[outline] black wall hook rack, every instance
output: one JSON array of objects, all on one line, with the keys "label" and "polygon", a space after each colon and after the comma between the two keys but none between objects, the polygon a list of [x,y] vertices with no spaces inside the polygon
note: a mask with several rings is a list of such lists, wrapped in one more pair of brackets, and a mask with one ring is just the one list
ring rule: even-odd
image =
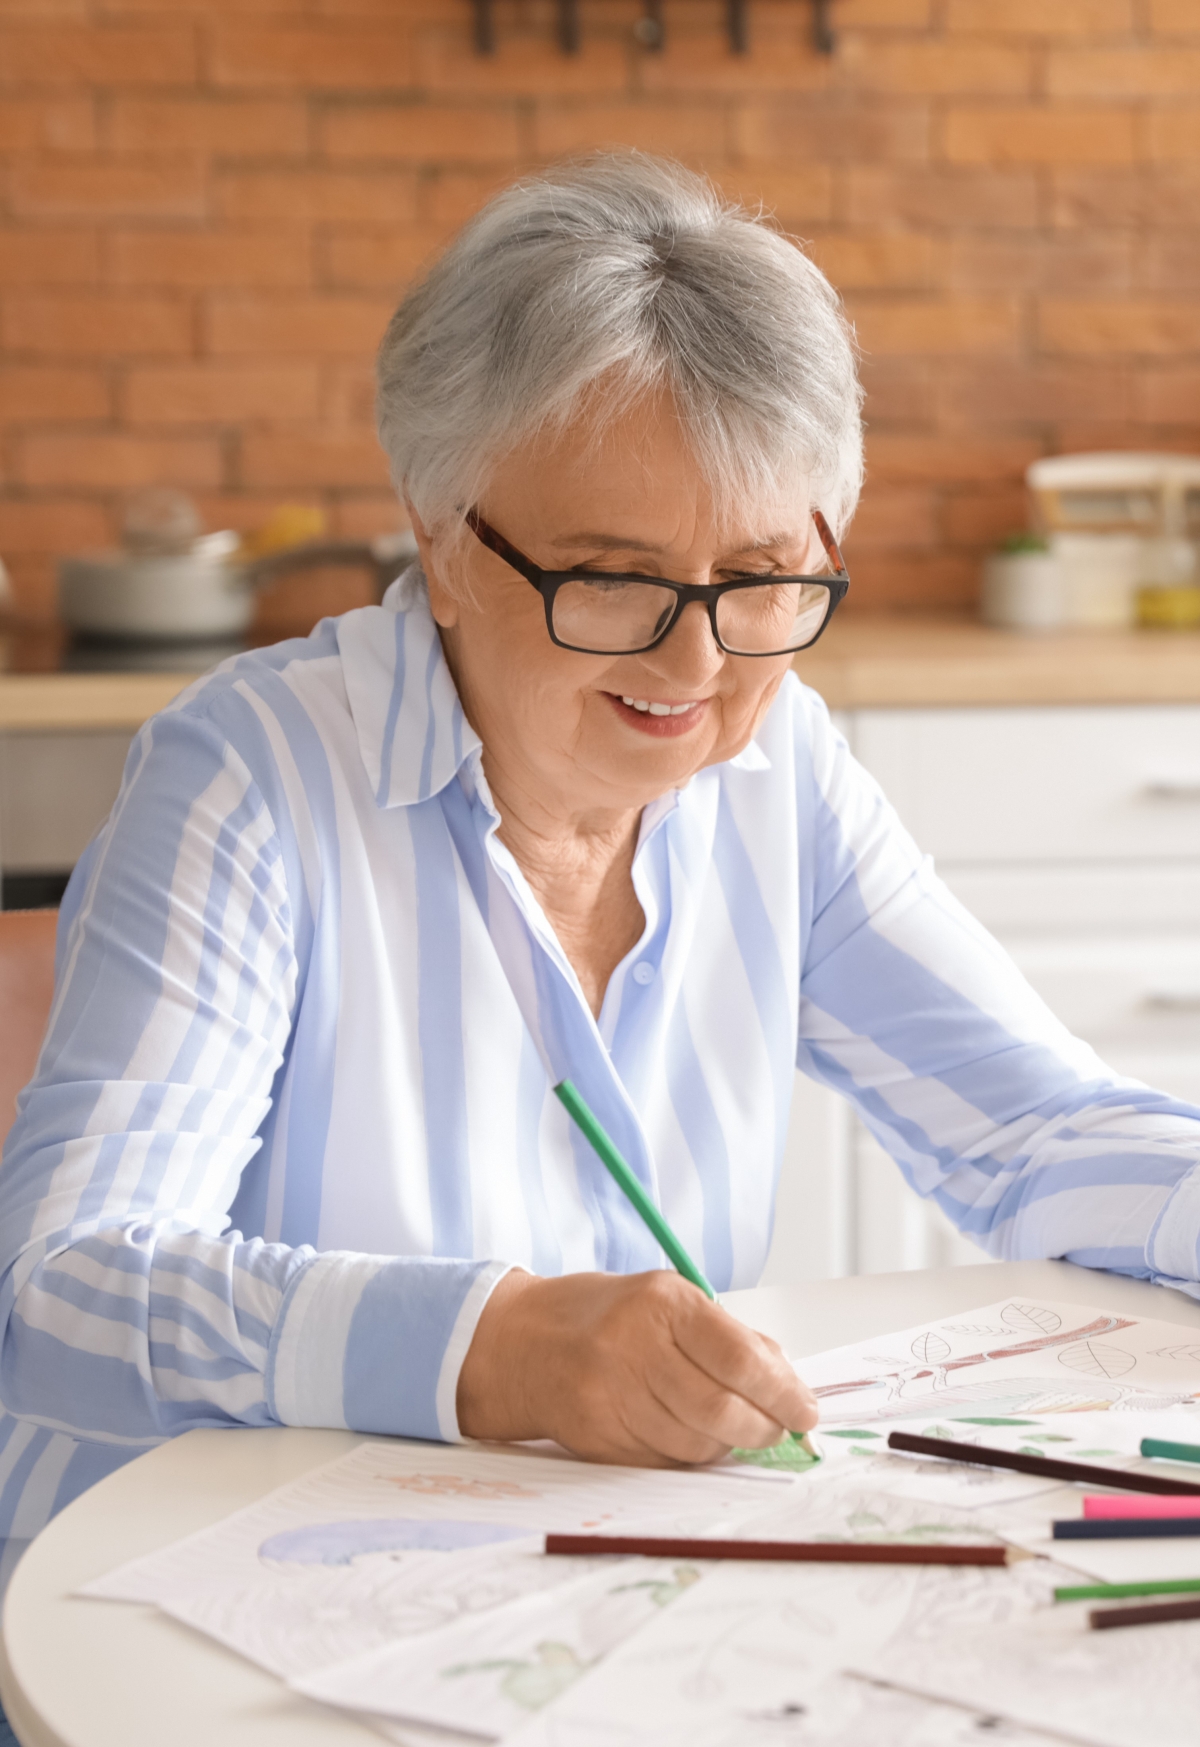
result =
[{"label": "black wall hook rack", "polygon": [[[667,42],[663,0],[644,0],[644,12],[634,29],[637,40],[650,51],[661,51]],[[557,0],[557,34],[561,50],[567,54],[579,54],[582,43],[579,0]],[[747,53],[749,48],[749,0],[727,0],[726,27],[731,52],[739,54]],[[817,53],[831,56],[837,47],[832,21],[832,0],[811,0],[813,20],[812,41]],[[473,0],[475,46],[480,55],[495,53],[496,39],[493,0]]]}]

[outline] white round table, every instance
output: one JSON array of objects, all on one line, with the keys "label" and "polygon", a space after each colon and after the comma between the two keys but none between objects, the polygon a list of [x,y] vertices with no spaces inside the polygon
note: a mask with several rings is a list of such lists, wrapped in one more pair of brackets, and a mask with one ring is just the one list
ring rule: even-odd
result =
[{"label": "white round table", "polygon": [[[32,1544],[14,1574],[3,1613],[0,1696],[24,1747],[204,1747],[348,1747],[380,1737],[350,1718],[308,1703],[260,1669],[149,1607],[82,1599],[74,1593],[81,1584],[201,1528],[352,1447],[360,1439],[350,1432],[274,1429],[193,1431],[136,1460],[67,1507]],[[1061,1263],[1034,1262],[860,1277],[730,1294],[723,1302],[744,1320],[776,1338],[796,1356],[977,1307],[1010,1295],[1071,1301],[1200,1327],[1200,1304],[1179,1293]]]}]

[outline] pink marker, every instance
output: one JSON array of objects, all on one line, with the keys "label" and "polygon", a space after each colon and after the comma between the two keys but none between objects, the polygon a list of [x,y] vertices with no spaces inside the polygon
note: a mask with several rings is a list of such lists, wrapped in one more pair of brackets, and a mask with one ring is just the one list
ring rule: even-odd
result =
[{"label": "pink marker", "polygon": [[1083,1513],[1084,1519],[1111,1519],[1200,1517],[1200,1496],[1157,1496],[1135,1497],[1105,1494],[1085,1496]]}]

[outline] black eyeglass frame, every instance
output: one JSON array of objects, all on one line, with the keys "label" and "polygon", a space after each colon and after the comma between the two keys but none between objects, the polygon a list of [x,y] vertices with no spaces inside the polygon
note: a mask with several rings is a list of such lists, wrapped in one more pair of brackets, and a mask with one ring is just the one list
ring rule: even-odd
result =
[{"label": "black eyeglass frame", "polygon": [[[822,513],[815,509],[811,512],[820,540],[835,567],[834,576],[778,575],[737,577],[722,583],[706,585],[686,584],[655,576],[583,571],[546,571],[524,555],[472,508],[464,518],[477,538],[533,586],[542,597],[549,637],[556,646],[575,652],[613,656],[645,653],[660,646],[671,632],[687,605],[697,601],[706,606],[714,641],[725,653],[752,659],[769,658],[810,648],[819,640],[849,588],[850,579],[836,541]],[[610,650],[587,649],[564,641],[555,633],[553,621],[554,599],[565,584],[588,580],[638,582],[672,590],[677,603],[662,631],[651,642],[636,649]],[[757,652],[732,650],[722,641],[717,624],[717,603],[722,596],[734,590],[792,583],[807,583],[822,586],[829,592],[829,603],[817,633],[806,642],[784,650]]]}]

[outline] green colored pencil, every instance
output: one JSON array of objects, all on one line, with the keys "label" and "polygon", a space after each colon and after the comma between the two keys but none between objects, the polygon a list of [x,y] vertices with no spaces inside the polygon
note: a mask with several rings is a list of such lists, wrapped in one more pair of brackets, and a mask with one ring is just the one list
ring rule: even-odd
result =
[{"label": "green colored pencil", "polygon": [[1200,1446],[1151,1438],[1143,1438],[1140,1444],[1140,1456],[1195,1463],[1200,1463]]},{"label": "green colored pencil", "polygon": [[[552,1089],[679,1273],[716,1302],[715,1290],[693,1261],[661,1212],[650,1198],[602,1125],[572,1082],[565,1078]],[[805,1433],[787,1432],[780,1444],[771,1450],[730,1452],[734,1457],[761,1466],[797,1470],[821,1460],[820,1455]]]},{"label": "green colored pencil", "polygon": [[1200,1592],[1200,1579],[1183,1579],[1179,1580],[1161,1580],[1059,1587],[1054,1590],[1054,1600],[1061,1602],[1116,1599],[1130,1597]]},{"label": "green colored pencil", "polygon": [[715,1301],[715,1291],[690,1256],[660,1211],[646,1193],[634,1173],[584,1099],[568,1078],[554,1086],[554,1092],[591,1145],[610,1174],[642,1219],[678,1272]]}]

